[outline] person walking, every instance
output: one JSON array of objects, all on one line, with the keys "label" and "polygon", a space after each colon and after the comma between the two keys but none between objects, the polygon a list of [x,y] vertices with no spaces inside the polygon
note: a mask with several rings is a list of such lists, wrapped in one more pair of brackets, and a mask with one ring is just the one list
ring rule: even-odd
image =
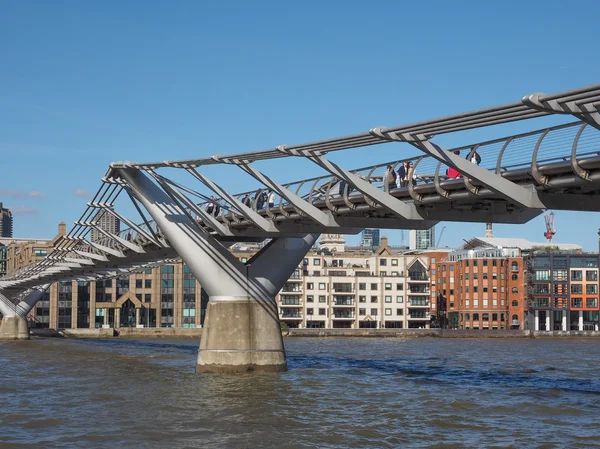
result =
[{"label": "person walking", "polygon": [[412,181],[413,185],[417,185],[417,180],[416,175],[412,161],[408,161],[407,167],[406,184],[407,185],[409,184],[407,183]]},{"label": "person walking", "polygon": [[206,212],[210,215],[214,215],[214,210],[215,206],[214,201],[214,196],[211,196],[209,201],[205,209]]},{"label": "person walking", "polygon": [[[456,169],[453,167],[449,167],[447,171],[447,176],[452,179],[455,178],[459,178],[461,177],[461,173]],[[460,151],[459,150],[455,150],[454,153],[456,155],[460,155]]]},{"label": "person walking", "polygon": [[243,198],[242,200],[242,204],[244,204],[246,206],[250,207],[251,202],[249,193],[248,195],[247,193]]},{"label": "person walking", "polygon": [[388,192],[391,192],[395,187],[396,189],[396,180],[397,176],[391,165],[388,165],[385,174],[385,179],[387,183],[387,188]]},{"label": "person walking", "polygon": [[275,195],[273,191],[271,190],[269,193],[268,197],[268,201],[269,207],[270,208],[274,207]]},{"label": "person walking", "polygon": [[402,188],[407,186],[407,169],[408,161],[403,161],[400,166],[397,172],[397,174],[396,183],[397,187]]}]

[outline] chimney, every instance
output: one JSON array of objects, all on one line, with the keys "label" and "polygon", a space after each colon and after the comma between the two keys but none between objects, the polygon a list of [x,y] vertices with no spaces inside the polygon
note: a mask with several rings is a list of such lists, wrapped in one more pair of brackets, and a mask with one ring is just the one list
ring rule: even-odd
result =
[{"label": "chimney", "polygon": [[385,248],[388,247],[388,238],[386,236],[382,236],[380,240],[380,246],[381,248]]},{"label": "chimney", "polygon": [[60,222],[58,226],[58,236],[66,236],[66,225],[64,222]]},{"label": "chimney", "polygon": [[492,223],[486,223],[486,232],[485,237],[488,238],[493,238],[494,236],[493,237]]}]

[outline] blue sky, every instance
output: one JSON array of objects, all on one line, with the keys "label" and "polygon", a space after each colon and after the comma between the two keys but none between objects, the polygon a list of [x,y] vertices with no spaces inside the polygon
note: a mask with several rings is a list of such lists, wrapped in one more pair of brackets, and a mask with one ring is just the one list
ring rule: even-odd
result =
[{"label": "blue sky", "polygon": [[[15,235],[21,237],[53,237],[61,220],[70,225],[84,209],[88,194],[96,190],[110,162],[117,160],[166,160],[250,151],[361,132],[376,126],[392,126],[512,101],[532,92],[552,92],[598,83],[597,32],[598,2],[517,1],[495,2],[274,2],[120,1],[90,2],[60,1],[3,2],[0,20],[0,201],[15,211]],[[589,250],[596,250],[600,214],[556,211],[557,241],[577,243]],[[333,157],[350,169],[415,153],[409,146],[353,150]],[[497,130],[478,130],[467,135],[440,136],[439,144],[458,145],[543,127],[544,120],[533,123],[516,123]],[[282,182],[320,173],[317,168],[280,159],[264,165],[264,170]],[[495,234],[543,241],[544,220],[540,217],[527,224],[495,226]],[[484,224],[447,223],[441,245],[458,245],[465,239],[484,234]],[[255,184],[231,169],[215,175],[235,193]],[[400,231],[382,231],[394,244],[400,244]]]}]

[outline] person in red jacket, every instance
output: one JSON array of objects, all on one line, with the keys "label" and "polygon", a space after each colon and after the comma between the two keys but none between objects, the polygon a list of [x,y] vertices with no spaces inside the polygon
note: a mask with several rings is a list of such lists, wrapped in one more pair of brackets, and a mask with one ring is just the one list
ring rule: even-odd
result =
[{"label": "person in red jacket", "polygon": [[[448,178],[459,178],[461,177],[461,173],[459,171],[452,167],[449,167],[447,173]],[[455,153],[453,154],[460,155],[460,151],[458,150],[457,150],[453,152]]]}]

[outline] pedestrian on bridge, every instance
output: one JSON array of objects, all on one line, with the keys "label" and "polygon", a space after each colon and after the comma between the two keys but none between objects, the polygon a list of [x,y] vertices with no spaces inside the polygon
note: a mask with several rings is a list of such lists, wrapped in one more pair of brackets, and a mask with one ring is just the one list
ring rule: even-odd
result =
[{"label": "pedestrian on bridge", "polygon": [[406,187],[408,183],[407,180],[407,173],[408,161],[403,161],[400,166],[397,172],[396,183],[396,187],[401,188]]},{"label": "pedestrian on bridge", "polygon": [[385,172],[384,177],[384,183],[387,182],[387,188],[388,192],[392,192],[390,191],[396,188],[396,178],[397,176],[391,165],[388,165]]},{"label": "pedestrian on bridge", "polygon": [[[461,177],[461,173],[456,169],[453,167],[449,167],[448,171],[447,169],[447,174],[448,178],[452,178],[452,179]],[[460,155],[460,151],[459,150],[455,150],[454,153],[456,155]]]}]

